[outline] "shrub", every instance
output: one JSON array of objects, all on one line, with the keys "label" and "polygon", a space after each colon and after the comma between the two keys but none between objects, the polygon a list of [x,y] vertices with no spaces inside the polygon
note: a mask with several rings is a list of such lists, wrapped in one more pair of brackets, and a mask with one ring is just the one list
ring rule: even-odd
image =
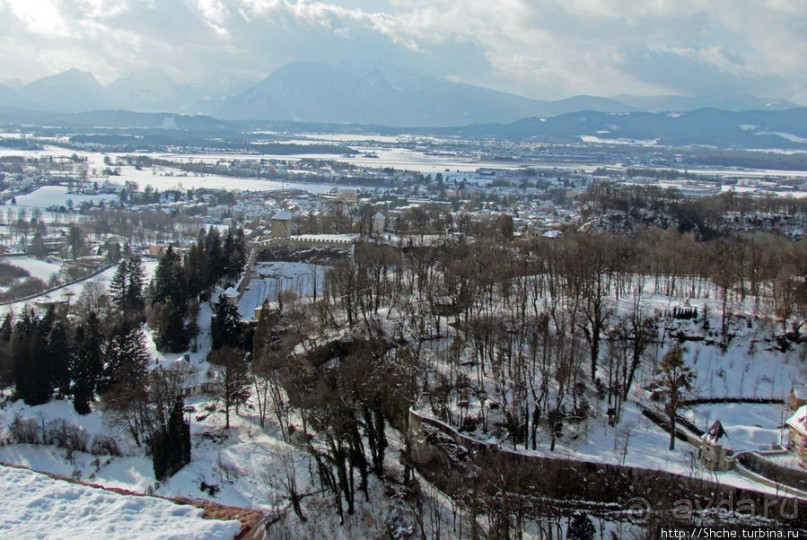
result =
[{"label": "shrub", "polygon": [[96,456],[100,455],[121,456],[122,454],[115,438],[103,435],[99,435],[94,438],[90,452]]},{"label": "shrub", "polygon": [[37,422],[31,419],[22,419],[18,414],[14,419],[10,427],[11,434],[15,442],[22,444],[41,444],[42,442],[39,435],[40,434]]}]

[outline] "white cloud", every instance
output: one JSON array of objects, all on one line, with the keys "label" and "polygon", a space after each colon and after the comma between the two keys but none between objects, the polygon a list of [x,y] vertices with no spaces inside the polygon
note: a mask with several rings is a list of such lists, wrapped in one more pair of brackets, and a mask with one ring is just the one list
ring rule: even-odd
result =
[{"label": "white cloud", "polygon": [[221,38],[226,39],[231,36],[227,28],[229,16],[229,12],[226,6],[218,0],[192,0],[191,3],[202,16],[207,23],[215,32]]},{"label": "white cloud", "polygon": [[579,93],[601,94],[718,91],[723,84],[732,93],[750,91],[807,102],[807,3],[802,0],[765,0],[757,2],[726,0],[449,0],[0,0],[0,24],[5,29],[0,41],[0,80],[44,75],[76,65],[108,78],[140,67],[160,67],[180,81],[230,73],[258,79],[282,63],[304,59],[335,61],[366,51],[392,53],[457,80],[540,97],[556,98]]},{"label": "white cloud", "polygon": [[6,4],[11,12],[24,26],[27,31],[35,35],[69,37],[75,35],[68,22],[61,15],[58,0],[6,0]]}]

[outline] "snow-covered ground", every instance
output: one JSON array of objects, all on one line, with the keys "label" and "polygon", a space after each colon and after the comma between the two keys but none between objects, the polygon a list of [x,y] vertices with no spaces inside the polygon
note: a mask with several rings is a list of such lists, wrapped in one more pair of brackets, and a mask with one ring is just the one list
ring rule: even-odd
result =
[{"label": "snow-covered ground", "polygon": [[[698,460],[698,449],[678,439],[675,450],[668,451],[669,434],[644,416],[636,404],[628,402],[624,406],[619,422],[612,428],[604,415],[599,415],[579,424],[564,424],[564,435],[558,439],[554,453],[550,449],[549,439],[539,439],[538,450],[529,452],[520,446],[515,450],[520,453],[562,457],[600,463],[621,464],[641,468],[661,470],[683,475],[716,480],[725,485],[771,493],[775,493],[774,489],[751,480],[733,471],[714,473],[702,468]],[[505,448],[512,449],[512,444],[502,443]],[[743,433],[742,427],[732,433]],[[730,434],[732,442],[735,435]]]},{"label": "snow-covered ground", "polygon": [[[795,383],[807,380],[807,347],[798,344],[784,352],[775,349],[774,336],[782,333],[781,326],[769,318],[771,307],[765,305],[755,306],[750,298],[744,303],[732,298],[729,303],[730,316],[729,333],[733,336],[725,350],[719,346],[721,322],[721,303],[718,291],[712,286],[697,287],[695,296],[685,280],[681,280],[677,295],[673,297],[653,292],[652,283],[648,282],[641,304],[642,310],[646,316],[656,315],[662,317],[677,308],[698,309],[698,318],[691,320],[668,319],[661,323],[659,339],[663,339],[663,345],[654,356],[660,360],[667,348],[676,342],[678,333],[697,339],[683,342],[684,357],[696,375],[692,397],[707,398],[751,398],[784,399]],[[618,301],[610,299],[608,305],[617,316],[629,313],[633,305],[633,297],[623,296]],[[638,373],[638,387],[645,387],[655,376],[656,362],[648,362]],[[708,314],[708,325],[704,325],[704,313]]]},{"label": "snow-covered ground", "polygon": [[773,404],[734,403],[723,403],[719,404],[704,404],[696,406],[684,411],[684,415],[697,426],[705,431],[714,421],[719,420],[723,426],[728,436],[727,440],[722,444],[737,451],[744,450],[756,450],[764,446],[769,447],[773,444],[787,443],[788,439],[787,428],[781,429],[786,418],[793,413],[783,405]]},{"label": "snow-covered ground", "polygon": [[[231,412],[229,437],[224,432],[224,412],[211,396],[201,395],[186,399],[186,405],[196,410],[189,414],[193,442],[192,462],[162,484],[155,480],[151,460],[131,440],[123,429],[110,425],[108,416],[98,402],[93,405],[93,412],[85,416],[78,415],[69,401],[56,400],[44,405],[29,408],[20,402],[6,404],[0,411],[0,439],[8,438],[8,429],[15,417],[47,424],[56,419],[64,419],[68,425],[78,426],[93,439],[96,435],[113,434],[120,443],[123,456],[94,455],[75,451],[69,460],[66,451],[50,445],[15,444],[0,446],[0,463],[8,463],[102,485],[165,496],[212,500],[225,505],[263,509],[273,508],[275,492],[267,483],[269,474],[282,468],[280,461],[298,452],[283,442],[270,418],[265,431],[256,425],[255,413],[247,409],[239,416]],[[202,490],[201,481],[219,487],[219,491],[213,498]],[[306,460],[300,471],[300,481],[304,486],[309,477]]]},{"label": "snow-covered ground", "polygon": [[[72,298],[71,302],[76,300],[80,297],[83,290],[90,284],[95,283],[107,290],[109,283],[112,279],[117,269],[117,266],[113,266],[94,276],[60,288],[49,293],[36,298],[37,301],[58,300],[66,298]],[[16,314],[21,312],[26,305],[33,305],[34,300],[28,300],[0,306],[0,316],[10,311]],[[152,259],[144,259],[143,264],[145,275],[144,283],[148,283],[151,279],[153,273],[157,266],[158,262]],[[8,260],[15,261],[19,259],[15,258]]]},{"label": "snow-covered ground", "polygon": [[119,198],[116,194],[87,195],[79,194],[67,194],[67,186],[55,185],[43,186],[28,194],[22,195],[16,197],[16,207],[34,209],[44,209],[50,206],[67,206],[70,199],[76,209],[84,202],[97,204],[102,201],[114,201]]},{"label": "snow-covered ground", "polygon": [[[60,418],[94,436],[108,433],[122,441],[123,457],[98,456],[77,452],[68,459],[65,451],[54,447],[12,444],[0,447],[0,462],[8,462],[100,484],[163,495],[211,499],[224,504],[276,511],[287,504],[279,476],[290,467],[294,470],[302,490],[316,490],[316,472],[304,452],[284,442],[270,413],[264,429],[258,424],[256,411],[248,406],[231,415],[231,430],[225,431],[222,405],[209,395],[196,395],[187,400],[193,440],[192,462],[162,484],[155,481],[150,460],[142,449],[135,446],[124,430],[111,424],[98,402],[90,415],[78,417],[69,402],[57,401],[33,408],[19,403],[7,403],[0,408],[0,440],[16,416],[45,423]],[[644,388],[653,376],[654,365],[674,341],[677,332],[708,337],[702,341],[687,341],[685,359],[697,374],[695,394],[701,397],[785,397],[792,384],[803,375],[802,350],[798,347],[783,353],[765,341],[773,334],[772,322],[735,317],[731,331],[736,335],[725,351],[714,342],[715,336],[703,331],[703,319],[690,321],[674,321],[664,329],[665,341],[640,370],[632,400],[647,400]],[[565,422],[555,453],[549,451],[549,438],[542,432],[536,452],[597,462],[617,463],[714,478],[698,465],[696,448],[678,440],[676,451],[667,451],[669,435],[642,415],[639,405],[627,401],[617,426],[609,426],[604,413],[605,403],[589,396],[592,407],[585,422]],[[313,295],[313,278],[317,275],[317,294],[321,295],[325,267],[306,263],[266,262],[256,264],[250,284],[238,304],[243,318],[251,318],[265,297],[275,301],[280,291],[292,291],[304,299]],[[702,429],[718,417],[729,431],[730,445],[738,450],[778,441],[778,406],[745,405],[725,406],[708,405],[694,408],[689,415]],[[190,364],[204,378],[209,368],[205,358],[209,348],[210,306],[221,291],[217,289],[210,302],[200,305],[199,326],[203,329],[196,352],[190,352]],[[720,326],[720,314],[714,294],[685,300],[691,307],[708,308],[711,333]],[[682,306],[684,299],[647,294],[642,303],[649,314]],[[723,484],[772,492],[773,488],[764,487],[734,472],[718,474],[716,478]],[[166,368],[179,362],[182,354],[160,354],[149,339],[148,350],[155,360],[151,366]],[[333,519],[334,510],[312,499],[308,510],[321,512],[324,520]],[[625,313],[633,304],[622,299],[611,304],[617,314]],[[115,272],[114,267],[94,279],[105,285]],[[751,307],[732,305],[738,313],[750,315]],[[204,491],[204,485],[215,485],[219,490],[214,496]],[[380,317],[391,326],[399,313]],[[157,261],[146,262],[148,277],[153,273]],[[513,444],[502,435],[499,441],[506,447]],[[79,295],[83,285],[77,283],[72,290]],[[446,345],[445,340],[434,340],[433,346]],[[497,436],[491,431],[480,438]]]},{"label": "snow-covered ground", "polygon": [[239,312],[243,319],[250,319],[254,317],[255,309],[261,306],[267,297],[272,304],[278,302],[278,295],[283,292],[293,292],[299,298],[313,298],[315,281],[318,297],[322,295],[324,278],[327,268],[323,266],[307,263],[285,262],[260,262],[255,265],[252,277],[238,304]]},{"label": "snow-covered ground", "polygon": [[203,519],[201,509],[188,505],[179,505],[161,498],[125,495],[55,479],[33,471],[0,466],[0,489],[3,493],[0,505],[0,536],[8,538],[101,538],[218,539],[234,538],[241,528],[239,521],[220,521]]},{"label": "snow-covered ground", "polygon": [[33,257],[8,257],[2,259],[4,262],[25,270],[33,277],[37,278],[47,283],[54,274],[58,274],[61,269],[61,265],[47,260],[40,259]]}]

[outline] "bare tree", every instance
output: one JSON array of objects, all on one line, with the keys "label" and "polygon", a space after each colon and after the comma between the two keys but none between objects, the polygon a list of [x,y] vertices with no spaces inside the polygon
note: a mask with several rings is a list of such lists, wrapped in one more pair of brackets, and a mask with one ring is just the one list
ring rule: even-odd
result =
[{"label": "bare tree", "polygon": [[249,386],[250,382],[248,366],[243,351],[225,346],[210,354],[209,362],[221,368],[219,372],[220,376],[216,389],[217,396],[223,403],[225,407],[225,428],[230,429],[230,409],[235,407],[237,415],[239,406],[247,401],[249,394]]}]

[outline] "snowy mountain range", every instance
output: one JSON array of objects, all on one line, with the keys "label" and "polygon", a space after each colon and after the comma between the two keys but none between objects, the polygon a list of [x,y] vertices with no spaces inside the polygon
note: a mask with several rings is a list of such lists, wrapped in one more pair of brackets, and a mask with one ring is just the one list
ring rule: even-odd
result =
[{"label": "snowy mountain range", "polygon": [[225,83],[212,86],[180,85],[160,70],[149,70],[127,75],[103,87],[91,73],[73,69],[23,85],[16,81],[0,85],[0,107],[48,112],[82,112],[109,109],[120,109],[141,112],[163,112],[212,115],[223,119],[292,121],[371,124],[403,127],[414,126],[443,126],[514,121],[526,117],[551,117],[579,111],[614,113],[649,111],[686,111],[709,107],[732,111],[749,110],[783,110],[798,106],[785,101],[745,96],[715,97],[650,96],[620,96],[616,98],[577,96],[557,101],[542,101],[471,85],[453,82],[392,62],[366,58],[346,61],[336,65],[319,62],[297,62],[281,66],[260,82],[248,88]]}]

